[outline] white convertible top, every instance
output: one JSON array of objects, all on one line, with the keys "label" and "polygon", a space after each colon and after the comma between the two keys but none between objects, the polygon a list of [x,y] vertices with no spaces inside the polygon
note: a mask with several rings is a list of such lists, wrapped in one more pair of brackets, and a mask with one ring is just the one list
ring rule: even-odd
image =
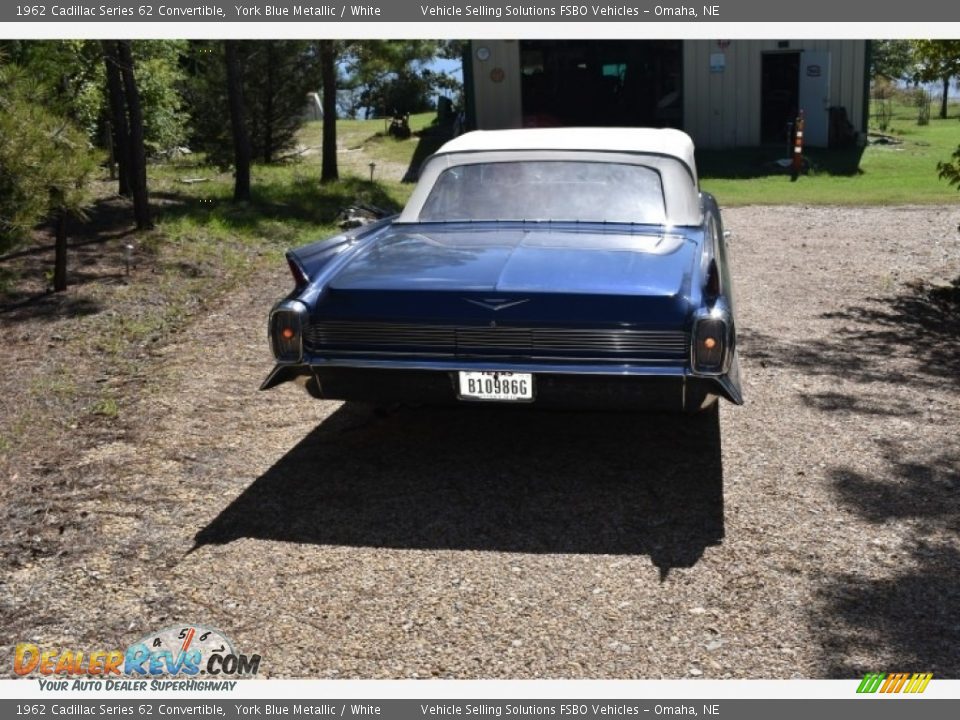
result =
[{"label": "white convertible top", "polygon": [[678,159],[686,166],[696,182],[696,167],[694,157],[694,145],[690,136],[680,130],[668,129],[617,127],[560,127],[556,128],[517,129],[487,131],[472,131],[459,136],[444,144],[435,154],[470,152],[520,150],[557,150],[635,153],[653,155],[664,155]]},{"label": "white convertible top", "polygon": [[692,139],[686,133],[673,129],[631,128],[579,128],[548,128],[475,131],[463,134],[449,141],[423,164],[418,184],[397,221],[415,223],[436,181],[443,171],[454,166],[480,163],[551,159],[562,160],[584,160],[645,165],[660,174],[664,196],[665,222],[669,225],[695,226],[702,223],[702,213]]}]

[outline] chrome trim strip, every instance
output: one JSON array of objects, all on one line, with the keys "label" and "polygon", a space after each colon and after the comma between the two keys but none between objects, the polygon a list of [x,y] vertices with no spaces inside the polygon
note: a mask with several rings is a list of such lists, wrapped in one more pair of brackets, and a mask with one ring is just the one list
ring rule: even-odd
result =
[{"label": "chrome trim strip", "polygon": [[445,361],[424,359],[396,360],[365,358],[340,359],[336,358],[314,358],[305,361],[316,370],[321,370],[326,367],[339,367],[406,370],[459,371],[481,370],[543,374],[599,375],[614,376],[650,376],[683,378],[690,373],[686,365],[648,365],[644,366],[608,364],[604,365],[590,364],[523,363],[487,360],[471,362],[455,359]]},{"label": "chrome trim strip", "polygon": [[662,363],[671,359],[665,358],[597,357],[569,356],[536,356],[532,355],[514,356],[506,354],[502,356],[472,353],[407,352],[403,351],[383,351],[325,350],[319,353],[306,355],[306,362],[324,361],[327,356],[332,356],[356,358],[361,361],[366,358],[375,357],[408,358],[412,360],[423,357],[499,361],[525,361],[578,363],[587,362],[608,363],[612,366],[627,363]]},{"label": "chrome trim strip", "polygon": [[406,358],[431,357],[442,358],[453,358],[457,357],[455,353],[427,352],[379,351],[333,350],[324,349],[322,353],[311,354],[306,357],[308,361],[313,362],[320,360],[324,360],[324,356],[336,356],[355,357],[359,355],[364,356],[376,356]]}]

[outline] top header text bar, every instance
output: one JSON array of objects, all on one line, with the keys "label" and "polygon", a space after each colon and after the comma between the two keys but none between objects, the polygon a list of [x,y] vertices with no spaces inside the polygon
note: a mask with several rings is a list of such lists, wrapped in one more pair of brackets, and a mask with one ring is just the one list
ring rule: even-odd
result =
[{"label": "top header text bar", "polygon": [[882,23],[911,22],[954,22],[960,19],[960,6],[938,0],[913,0],[909,3],[880,0],[864,3],[812,0],[772,2],[768,0],[708,0],[708,4],[682,3],[671,0],[574,4],[550,0],[516,0],[510,3],[412,0],[367,0],[355,3],[288,0],[161,0],[157,2],[138,0],[63,0],[58,2],[36,1],[0,5],[0,23],[49,22],[65,23],[84,22],[152,23],[229,22],[388,23],[475,22],[536,23],[553,22],[617,24],[671,22],[709,23],[860,22]]}]

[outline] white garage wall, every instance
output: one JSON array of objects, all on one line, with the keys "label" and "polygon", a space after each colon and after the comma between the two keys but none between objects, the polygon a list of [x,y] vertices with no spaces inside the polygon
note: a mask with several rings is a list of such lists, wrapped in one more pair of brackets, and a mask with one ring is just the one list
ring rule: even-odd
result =
[{"label": "white garage wall", "polygon": [[[716,41],[685,41],[684,46],[684,122],[686,131],[693,137],[698,147],[758,146],[760,141],[761,66],[763,53],[769,51],[825,50],[831,53],[830,105],[845,107],[850,121],[857,131],[863,131],[862,120],[864,97],[864,65],[866,61],[865,40],[790,40],[788,48],[779,48],[776,40],[735,40],[722,50]],[[720,73],[710,73],[710,54],[722,52],[726,55],[726,70]]]}]

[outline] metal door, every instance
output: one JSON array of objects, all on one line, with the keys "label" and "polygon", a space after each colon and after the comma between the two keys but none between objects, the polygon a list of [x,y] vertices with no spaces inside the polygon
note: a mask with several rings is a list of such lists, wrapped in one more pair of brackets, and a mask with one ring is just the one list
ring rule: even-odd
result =
[{"label": "metal door", "polygon": [[805,112],[804,145],[816,147],[827,147],[829,140],[830,72],[830,53],[826,51],[805,51],[801,52],[799,87],[799,107]]}]

